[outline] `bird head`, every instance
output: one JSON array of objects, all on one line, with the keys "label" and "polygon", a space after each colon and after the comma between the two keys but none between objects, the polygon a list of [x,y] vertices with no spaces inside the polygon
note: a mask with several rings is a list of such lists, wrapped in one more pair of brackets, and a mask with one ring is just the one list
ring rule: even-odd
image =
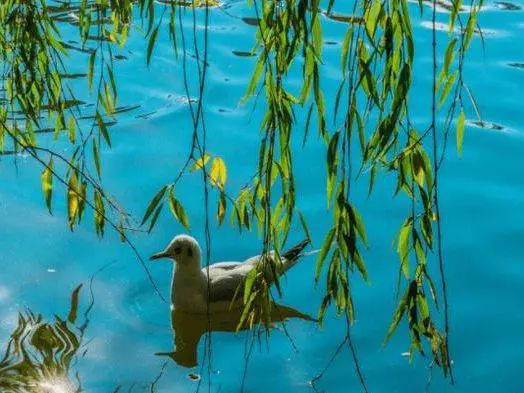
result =
[{"label": "bird head", "polygon": [[164,251],[155,254],[150,257],[150,260],[155,260],[163,258],[170,258],[176,261],[178,266],[196,267],[200,268],[201,254],[201,250],[197,240],[190,236],[182,234],[174,237]]}]

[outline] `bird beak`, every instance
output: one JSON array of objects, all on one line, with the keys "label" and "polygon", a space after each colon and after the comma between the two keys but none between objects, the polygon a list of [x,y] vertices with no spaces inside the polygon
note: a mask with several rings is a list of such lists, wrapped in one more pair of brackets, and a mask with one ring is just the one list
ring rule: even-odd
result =
[{"label": "bird beak", "polygon": [[165,251],[164,251],[157,253],[151,256],[150,259],[151,260],[155,260],[165,258],[169,258],[169,254]]}]

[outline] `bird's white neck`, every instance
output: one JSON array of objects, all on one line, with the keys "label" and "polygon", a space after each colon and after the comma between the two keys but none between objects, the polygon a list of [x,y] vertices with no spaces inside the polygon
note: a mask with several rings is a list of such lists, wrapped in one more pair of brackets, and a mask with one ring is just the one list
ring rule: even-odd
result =
[{"label": "bird's white neck", "polygon": [[204,273],[200,270],[200,265],[195,263],[184,264],[180,263],[176,263],[173,272],[171,292],[171,297],[172,305],[177,309],[182,309],[190,312],[197,309],[200,309],[202,304],[205,302],[206,292],[206,281]]}]

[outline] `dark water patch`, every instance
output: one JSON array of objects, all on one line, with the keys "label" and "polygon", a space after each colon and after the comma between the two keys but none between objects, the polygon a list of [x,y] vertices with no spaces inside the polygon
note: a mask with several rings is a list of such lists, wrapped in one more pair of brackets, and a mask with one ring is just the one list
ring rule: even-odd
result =
[{"label": "dark water patch", "polygon": [[192,58],[196,60],[201,62],[201,63],[206,65],[206,67],[210,67],[210,65],[207,61],[206,63],[202,58],[200,58],[194,54],[189,52],[186,52],[187,55]]},{"label": "dark water patch", "polygon": [[51,133],[55,132],[55,128],[48,127],[50,128],[43,128],[35,130],[35,134],[42,134]]},{"label": "dark water patch", "polygon": [[113,57],[117,60],[127,60],[128,58],[126,56],[122,55],[116,55]]},{"label": "dark water patch", "polygon": [[[66,100],[62,102],[63,106],[63,109],[67,109],[79,106],[85,104],[85,102],[80,100],[72,99],[70,100]],[[62,108],[56,108],[52,105],[46,104],[41,107],[42,110],[53,110],[57,111],[58,110]]]},{"label": "dark water patch", "polygon": [[492,122],[484,121],[470,121],[469,124],[470,124],[477,127],[491,130],[502,131],[507,129],[503,126]]},{"label": "dark water patch", "polygon": [[136,115],[135,118],[142,119],[149,119],[149,118],[157,113],[156,109],[155,111],[150,112],[142,114]]},{"label": "dark water patch", "polygon": [[114,110],[113,114],[119,114],[132,111],[137,109],[141,107],[142,106],[138,104],[136,105],[130,105],[118,107]]},{"label": "dark water patch", "polygon": [[61,42],[62,45],[67,49],[77,51],[83,53],[91,54],[95,51],[93,48],[87,47],[82,47],[75,45],[70,44],[65,42]]},{"label": "dark water patch", "polygon": [[108,42],[112,42],[112,41],[109,37],[102,35],[89,35],[87,38],[88,40],[93,41]]},{"label": "dark water patch", "polygon": [[65,12],[69,12],[73,11],[78,10],[78,7],[67,3],[62,3],[59,5],[47,5],[46,8],[47,11],[52,14],[60,14]]},{"label": "dark water patch", "polygon": [[364,19],[362,17],[350,15],[346,15],[335,13],[330,13],[324,12],[323,14],[329,19],[339,22],[353,24],[362,24],[364,23]]},{"label": "dark water patch", "polygon": [[[129,105],[117,107],[111,114],[112,115],[116,115],[128,112],[141,108],[141,105],[136,104],[138,105]],[[92,120],[96,118],[96,116],[94,115],[87,115],[79,117],[80,120]],[[91,107],[95,106],[93,104],[89,104],[84,106],[84,108]],[[113,125],[115,122],[109,124]],[[108,124],[110,123],[105,123],[106,125],[110,125]]]},{"label": "dark water patch", "polygon": [[324,44],[334,46],[334,45],[338,45],[338,42],[332,41],[325,41]]},{"label": "dark water patch", "polygon": [[78,79],[83,78],[87,76],[87,74],[83,73],[72,73],[70,74],[60,74],[60,77],[64,79]]},{"label": "dark water patch", "polygon": [[235,56],[242,57],[255,57],[256,55],[256,54],[251,52],[243,51],[232,50],[232,52]]},{"label": "dark water patch", "polygon": [[521,6],[508,2],[502,1],[498,1],[494,3],[496,4],[496,5],[499,9],[509,11],[515,11],[520,10],[523,8]]},{"label": "dark water patch", "polygon": [[244,23],[251,26],[258,26],[259,24],[260,19],[256,18],[248,17],[243,17],[241,18]]},{"label": "dark water patch", "polygon": [[515,62],[513,63],[508,63],[508,66],[515,68],[522,69],[524,69],[524,63]]}]

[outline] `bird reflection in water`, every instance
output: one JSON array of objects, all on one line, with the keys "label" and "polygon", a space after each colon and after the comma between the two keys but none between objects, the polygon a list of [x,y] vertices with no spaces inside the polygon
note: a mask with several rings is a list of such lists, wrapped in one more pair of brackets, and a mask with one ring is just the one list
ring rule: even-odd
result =
[{"label": "bird reflection in water", "polygon": [[[194,367],[198,364],[197,353],[198,344],[202,336],[209,332],[236,332],[239,330],[247,330],[247,327],[238,328],[242,313],[242,308],[237,308],[227,311],[207,314],[200,314],[190,313],[175,309],[171,311],[171,319],[174,336],[174,352],[162,353],[156,355],[166,356],[170,357],[179,365],[190,368]],[[273,303],[271,309],[271,321],[272,325],[290,319],[295,318],[313,322],[318,321],[308,315],[290,307]]]}]

